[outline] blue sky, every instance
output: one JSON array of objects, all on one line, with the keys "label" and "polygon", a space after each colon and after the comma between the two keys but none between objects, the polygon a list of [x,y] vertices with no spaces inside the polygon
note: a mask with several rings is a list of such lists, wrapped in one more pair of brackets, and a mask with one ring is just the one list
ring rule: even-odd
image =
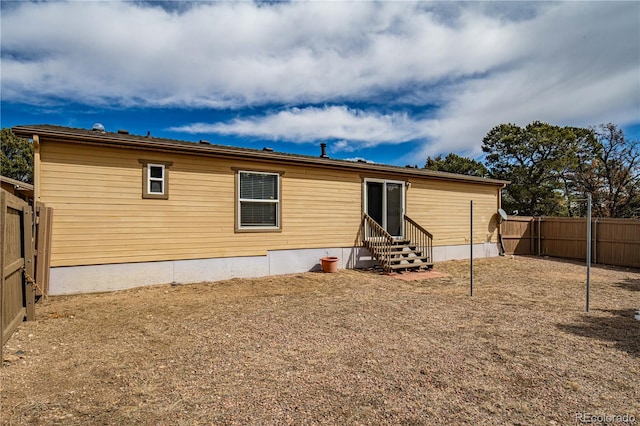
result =
[{"label": "blue sky", "polygon": [[127,128],[131,133],[197,141],[203,138],[215,143],[261,149],[265,145],[284,152],[318,155],[320,142],[327,142],[330,156],[337,158],[366,160],[396,165],[415,164],[423,166],[428,155],[455,153],[480,159],[482,138],[493,127],[505,122],[523,125],[538,120],[561,126],[587,126],[610,122],[618,124],[631,139],[640,139],[640,2],[255,2],[118,2],[114,1],[38,2],[1,2],[1,125],[48,124],[87,128],[100,121],[109,132]]}]

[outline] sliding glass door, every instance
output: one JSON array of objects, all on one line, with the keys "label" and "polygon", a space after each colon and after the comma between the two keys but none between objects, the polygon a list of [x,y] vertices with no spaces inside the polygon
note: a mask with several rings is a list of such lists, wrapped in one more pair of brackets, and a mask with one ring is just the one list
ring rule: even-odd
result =
[{"label": "sliding glass door", "polygon": [[404,221],[404,199],[405,195],[404,190],[405,187],[404,182],[367,179],[365,182],[365,212],[382,227],[393,236],[398,238],[403,237]]}]

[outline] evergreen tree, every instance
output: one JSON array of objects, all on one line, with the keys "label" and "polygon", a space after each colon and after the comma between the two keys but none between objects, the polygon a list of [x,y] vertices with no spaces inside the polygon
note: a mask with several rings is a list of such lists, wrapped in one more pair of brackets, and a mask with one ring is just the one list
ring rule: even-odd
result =
[{"label": "evergreen tree", "polygon": [[33,145],[28,139],[20,138],[13,134],[11,130],[4,127],[1,131],[1,138],[0,143],[1,147],[0,162],[0,174],[26,183],[33,183]]},{"label": "evergreen tree", "polygon": [[482,162],[465,157],[460,156],[454,153],[450,153],[444,158],[440,155],[434,158],[428,157],[425,165],[425,169],[461,174],[472,176],[484,177],[488,177],[488,171]]}]

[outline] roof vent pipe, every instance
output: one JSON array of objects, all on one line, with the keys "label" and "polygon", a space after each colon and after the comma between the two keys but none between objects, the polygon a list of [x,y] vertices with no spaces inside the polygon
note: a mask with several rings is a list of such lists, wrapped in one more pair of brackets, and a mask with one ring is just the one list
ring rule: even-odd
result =
[{"label": "roof vent pipe", "polygon": [[326,151],[327,144],[325,143],[321,143],[320,145],[321,149],[321,153],[320,157],[323,158],[328,158],[328,154],[327,156]]}]

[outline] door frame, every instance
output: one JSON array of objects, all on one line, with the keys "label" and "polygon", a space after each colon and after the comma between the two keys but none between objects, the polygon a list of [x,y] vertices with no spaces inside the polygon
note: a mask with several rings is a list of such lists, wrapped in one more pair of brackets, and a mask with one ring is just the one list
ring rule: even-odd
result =
[{"label": "door frame", "polygon": [[386,231],[387,227],[387,220],[388,216],[387,207],[387,194],[386,185],[389,183],[394,184],[398,184],[401,186],[402,206],[402,211],[400,217],[400,235],[392,235],[394,239],[404,239],[404,216],[406,212],[406,181],[388,179],[370,178],[364,178],[362,186],[362,194],[363,202],[362,206],[363,214],[368,212],[368,198],[367,183],[383,183],[382,202],[383,213],[382,211],[383,223],[381,225]]}]

